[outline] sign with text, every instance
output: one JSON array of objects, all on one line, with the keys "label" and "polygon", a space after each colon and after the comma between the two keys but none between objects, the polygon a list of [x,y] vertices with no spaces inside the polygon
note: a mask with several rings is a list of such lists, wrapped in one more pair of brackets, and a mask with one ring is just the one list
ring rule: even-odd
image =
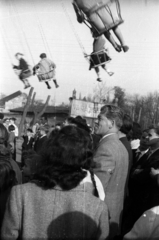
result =
[{"label": "sign with text", "polygon": [[71,116],[77,116],[79,115],[83,117],[97,118],[100,112],[101,107],[105,104],[103,104],[97,103],[84,101],[80,100],[73,99],[72,101],[71,110]]}]

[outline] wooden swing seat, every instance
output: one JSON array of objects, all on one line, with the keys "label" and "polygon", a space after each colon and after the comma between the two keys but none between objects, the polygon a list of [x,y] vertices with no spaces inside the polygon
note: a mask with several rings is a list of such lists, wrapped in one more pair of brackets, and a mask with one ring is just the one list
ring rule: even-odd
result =
[{"label": "wooden swing seat", "polygon": [[55,70],[51,70],[51,71],[44,73],[37,73],[37,76],[40,82],[47,81],[49,81],[53,79],[55,75]]},{"label": "wooden swing seat", "polygon": [[95,68],[105,64],[109,62],[110,62],[111,59],[108,55],[105,49],[101,50],[97,52],[94,52],[89,55],[85,56],[88,57],[91,65],[90,67],[93,68]]}]

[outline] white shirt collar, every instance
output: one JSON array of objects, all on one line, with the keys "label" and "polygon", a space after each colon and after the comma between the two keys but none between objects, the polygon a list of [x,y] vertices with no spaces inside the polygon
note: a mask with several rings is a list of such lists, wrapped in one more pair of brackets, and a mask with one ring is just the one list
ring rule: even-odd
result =
[{"label": "white shirt collar", "polygon": [[117,133],[109,133],[111,134],[107,134],[102,137],[99,142],[100,142],[105,138],[108,136],[115,134]]}]

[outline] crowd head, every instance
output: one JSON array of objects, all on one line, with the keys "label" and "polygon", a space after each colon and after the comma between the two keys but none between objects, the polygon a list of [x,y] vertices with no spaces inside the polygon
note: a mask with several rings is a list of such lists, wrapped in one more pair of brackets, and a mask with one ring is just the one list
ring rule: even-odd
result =
[{"label": "crowd head", "polygon": [[80,182],[86,175],[86,171],[83,170],[92,168],[92,152],[89,147],[90,145],[90,139],[87,132],[75,126],[70,125],[62,128],[54,137],[52,141],[48,141],[47,148],[48,149],[44,149],[44,152],[41,169],[40,169],[35,178],[37,184],[47,189],[55,187],[56,185],[60,186],[63,190],[69,190],[77,186]]},{"label": "crowd head", "polygon": [[121,127],[123,123],[123,114],[122,110],[118,107],[114,105],[107,104],[102,107],[100,113],[98,117],[98,123],[95,130],[96,134],[102,135],[103,136],[107,134],[112,133],[118,132]]}]

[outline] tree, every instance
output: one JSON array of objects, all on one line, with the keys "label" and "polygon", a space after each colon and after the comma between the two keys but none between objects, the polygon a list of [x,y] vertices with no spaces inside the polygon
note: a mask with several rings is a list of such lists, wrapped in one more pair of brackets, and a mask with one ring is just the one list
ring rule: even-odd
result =
[{"label": "tree", "polygon": [[108,102],[110,101],[109,94],[109,93],[113,91],[115,89],[112,87],[108,87],[106,84],[106,82],[102,82],[99,84],[93,89],[93,101],[96,102],[103,103],[104,99],[107,103]]},{"label": "tree", "polygon": [[118,103],[118,106],[122,108],[124,108],[125,104],[125,90],[118,86],[115,86],[114,89],[114,97],[113,102],[114,104],[117,100]]}]

